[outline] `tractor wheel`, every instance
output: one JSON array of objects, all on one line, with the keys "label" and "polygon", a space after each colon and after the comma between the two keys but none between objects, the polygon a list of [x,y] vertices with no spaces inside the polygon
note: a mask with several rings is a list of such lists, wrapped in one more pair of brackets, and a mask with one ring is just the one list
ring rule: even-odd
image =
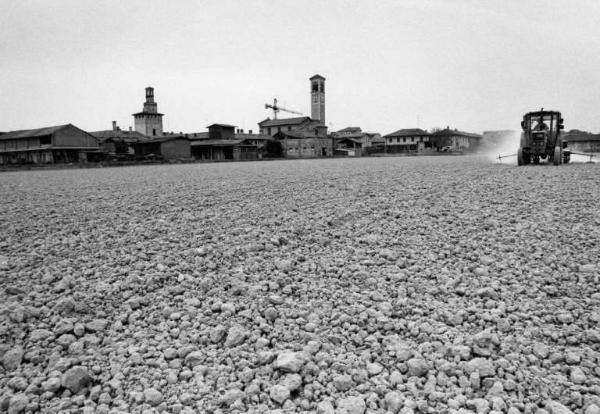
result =
[{"label": "tractor wheel", "polygon": [[519,147],[517,155],[518,166],[520,166],[524,165],[524,158],[523,149]]},{"label": "tractor wheel", "polygon": [[553,162],[556,167],[562,163],[562,149],[560,146],[556,146],[554,150]]}]

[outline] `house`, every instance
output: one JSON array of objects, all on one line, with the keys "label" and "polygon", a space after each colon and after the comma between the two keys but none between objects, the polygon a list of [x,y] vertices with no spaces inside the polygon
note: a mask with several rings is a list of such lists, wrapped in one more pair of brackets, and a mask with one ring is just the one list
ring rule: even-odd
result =
[{"label": "house", "polygon": [[431,136],[432,147],[437,151],[447,151],[451,152],[456,151],[460,152],[469,151],[473,151],[478,148],[478,146],[482,138],[482,135],[461,131],[447,127],[446,129],[439,130],[432,133]]},{"label": "house", "polygon": [[349,150],[354,153],[353,156],[359,156],[366,155],[373,152],[379,152],[374,147],[383,142],[379,133],[375,133],[363,132],[360,127],[347,127],[330,134],[334,140],[337,155],[342,155]]},{"label": "house", "polygon": [[571,151],[585,153],[600,153],[600,134],[593,134],[588,132],[577,130],[571,130],[565,134],[563,139],[568,142],[568,147]]},{"label": "house", "polygon": [[89,133],[98,139],[101,151],[111,156],[128,157],[132,157],[134,154],[134,144],[140,141],[145,141],[150,139],[142,134],[129,128],[129,130],[122,130],[117,126],[116,121],[113,121],[112,129],[92,132]]},{"label": "house", "polygon": [[314,130],[294,131],[282,131],[277,133],[274,138],[279,142],[281,146],[282,156],[288,158],[304,158],[329,157],[334,155],[334,139],[327,136],[326,129],[315,128]]},{"label": "house", "polygon": [[192,158],[190,139],[181,135],[168,135],[134,143],[134,147],[135,157],[139,159],[150,158],[160,158],[166,160],[175,160],[188,159]]},{"label": "house", "polygon": [[413,128],[409,129],[401,129],[386,135],[383,137],[385,144],[385,153],[413,153],[422,152],[428,149],[432,148],[431,135],[429,132],[418,128]]},{"label": "house", "polygon": [[37,163],[66,163],[95,161],[99,159],[101,154],[98,139],[85,131],[71,124],[28,130],[11,131],[0,135],[0,164]]}]

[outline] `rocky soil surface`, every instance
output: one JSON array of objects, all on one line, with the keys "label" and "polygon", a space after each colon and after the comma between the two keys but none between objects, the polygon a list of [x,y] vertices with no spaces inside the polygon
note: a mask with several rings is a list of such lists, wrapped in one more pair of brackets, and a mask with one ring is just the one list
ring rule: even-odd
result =
[{"label": "rocky soil surface", "polygon": [[584,164],[518,167],[492,164],[468,156],[179,165],[82,170],[0,173],[0,412],[169,413],[273,412],[362,413],[480,413],[599,414],[600,410],[600,166]]}]

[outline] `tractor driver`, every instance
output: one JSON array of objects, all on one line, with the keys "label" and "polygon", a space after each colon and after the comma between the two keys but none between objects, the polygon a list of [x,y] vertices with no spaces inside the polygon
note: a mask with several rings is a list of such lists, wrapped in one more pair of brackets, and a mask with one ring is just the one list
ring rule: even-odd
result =
[{"label": "tractor driver", "polygon": [[543,131],[548,130],[548,128],[547,124],[545,124],[541,116],[537,122],[537,124],[534,128],[535,131]]}]

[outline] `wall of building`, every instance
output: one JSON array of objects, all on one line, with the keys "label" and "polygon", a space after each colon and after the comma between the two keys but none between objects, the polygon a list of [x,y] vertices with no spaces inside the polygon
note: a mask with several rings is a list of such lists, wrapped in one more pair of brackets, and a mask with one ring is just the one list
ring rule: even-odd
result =
[{"label": "wall of building", "polygon": [[260,135],[273,136],[279,132],[303,131],[310,125],[311,121],[306,121],[299,124],[289,125],[284,125],[272,127],[260,127]]},{"label": "wall of building", "polygon": [[161,136],[163,132],[162,116],[160,115],[146,114],[134,116],[135,131],[149,137],[157,136]]},{"label": "wall of building", "polygon": [[26,151],[10,153],[0,153],[0,164],[10,164],[33,163],[40,164],[53,163],[54,161],[52,150],[48,149],[49,150],[30,151]]},{"label": "wall of building", "polygon": [[98,140],[89,134],[73,126],[68,126],[62,129],[61,129],[54,134],[52,138],[52,145],[56,148],[66,147],[67,148],[86,148],[95,149],[99,148]]},{"label": "wall of building", "polygon": [[332,156],[332,138],[286,138],[283,143],[284,156],[291,158],[306,158],[325,157]]},{"label": "wall of building", "polygon": [[233,159],[237,161],[240,160],[256,160],[259,158],[258,153],[258,148],[251,146],[235,146],[233,149]]},{"label": "wall of building", "polygon": [[386,143],[388,145],[409,145],[418,143],[422,143],[429,142],[429,136],[399,136],[397,137],[385,137]]},{"label": "wall of building", "polygon": [[191,152],[190,141],[186,139],[174,139],[161,143],[161,155],[166,159],[187,159],[191,158]]}]

